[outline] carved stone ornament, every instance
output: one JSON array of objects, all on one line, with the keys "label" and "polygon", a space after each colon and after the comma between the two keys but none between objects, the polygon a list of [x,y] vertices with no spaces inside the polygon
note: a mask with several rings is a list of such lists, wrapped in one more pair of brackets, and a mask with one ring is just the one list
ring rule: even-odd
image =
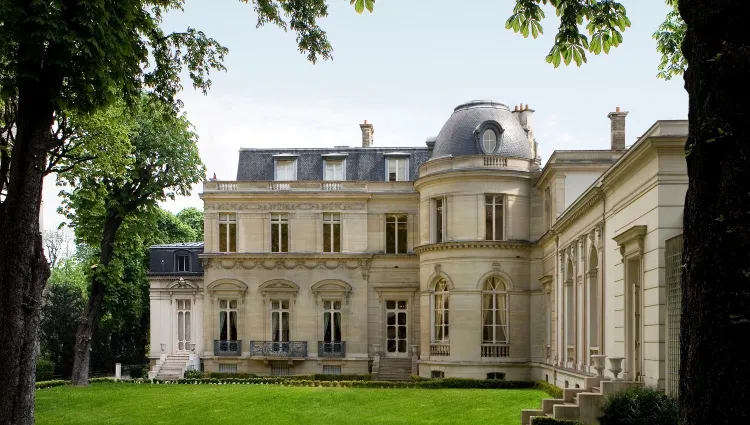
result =
[{"label": "carved stone ornament", "polygon": [[493,262],[492,266],[492,270],[494,274],[499,275],[502,273],[501,263],[499,262]]},{"label": "carved stone ornament", "polygon": [[287,259],[246,259],[202,258],[202,262],[204,269],[219,269],[230,270],[234,269],[253,270],[257,269],[269,271],[274,270],[293,270],[297,269],[312,270],[334,270],[338,269],[355,270],[360,269],[364,280],[368,279],[372,258],[346,259],[293,258]]}]

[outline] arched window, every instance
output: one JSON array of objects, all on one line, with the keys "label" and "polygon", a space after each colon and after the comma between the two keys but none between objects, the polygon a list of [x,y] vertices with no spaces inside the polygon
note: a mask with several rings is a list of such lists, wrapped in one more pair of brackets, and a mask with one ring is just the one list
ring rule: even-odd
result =
[{"label": "arched window", "polygon": [[482,309],[483,343],[488,344],[500,344],[508,342],[508,318],[507,309],[508,301],[505,283],[498,277],[493,276],[488,278],[483,284],[482,297]]},{"label": "arched window", "polygon": [[449,297],[448,286],[446,280],[441,278],[437,281],[433,295],[433,322],[434,326],[433,335],[433,342],[447,342],[449,339]]},{"label": "arched window", "polygon": [[482,146],[485,153],[494,153],[497,147],[497,136],[496,132],[492,129],[487,129],[483,132],[482,139]]}]

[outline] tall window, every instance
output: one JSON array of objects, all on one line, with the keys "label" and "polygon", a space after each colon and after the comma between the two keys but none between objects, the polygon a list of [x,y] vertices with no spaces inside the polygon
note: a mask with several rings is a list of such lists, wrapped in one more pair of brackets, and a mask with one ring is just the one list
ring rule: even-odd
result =
[{"label": "tall window", "polygon": [[403,254],[407,252],[407,214],[390,214],[386,216],[386,253],[391,254]]},{"label": "tall window", "polygon": [[497,136],[496,132],[492,129],[488,129],[483,132],[482,141],[482,147],[485,153],[494,153],[497,147]]},{"label": "tall window", "polygon": [[324,301],[323,304],[324,309],[323,320],[324,342],[328,343],[337,342],[341,342],[342,338],[341,330],[342,326],[341,317],[341,301]]},{"label": "tall window", "polygon": [[435,286],[435,291],[433,295],[433,326],[434,324],[433,339],[434,342],[447,342],[449,339],[449,295],[447,283],[444,279],[440,279]]},{"label": "tall window", "polygon": [[482,294],[483,343],[491,344],[508,343],[507,294],[505,284],[499,277],[490,277],[484,282]]},{"label": "tall window", "polygon": [[219,213],[219,252],[236,252],[236,235],[237,231],[236,214],[232,213]]},{"label": "tall window", "polygon": [[386,174],[387,181],[408,181],[408,158],[388,158],[386,161]]},{"label": "tall window", "polygon": [[323,252],[341,252],[341,217],[339,213],[323,213]]},{"label": "tall window", "polygon": [[345,171],[345,160],[325,160],[324,176],[324,180],[341,181],[346,180]]},{"label": "tall window", "polygon": [[179,272],[189,272],[190,270],[190,256],[186,254],[181,254],[176,256],[176,271]]},{"label": "tall window", "polygon": [[288,342],[290,339],[290,328],[289,321],[290,317],[289,304],[289,300],[271,300],[271,336],[273,342]]},{"label": "tall window", "polygon": [[177,315],[178,337],[178,350],[182,351],[190,349],[189,345],[191,340],[191,299],[182,299],[176,300],[177,304]]},{"label": "tall window", "polygon": [[221,299],[219,302],[219,339],[223,341],[237,341],[237,300],[231,300]]},{"label": "tall window", "polygon": [[503,203],[504,195],[486,195],[485,198],[486,218],[485,225],[485,239],[488,240],[499,241],[504,239],[504,224]]},{"label": "tall window", "polygon": [[287,214],[281,213],[271,213],[271,252],[289,252],[289,223]]},{"label": "tall window", "polygon": [[293,181],[297,179],[296,174],[296,162],[295,158],[290,160],[275,160],[275,181]]},{"label": "tall window", "polygon": [[445,198],[434,198],[432,201],[432,239],[433,243],[441,243],[445,238],[446,219],[445,208]]}]

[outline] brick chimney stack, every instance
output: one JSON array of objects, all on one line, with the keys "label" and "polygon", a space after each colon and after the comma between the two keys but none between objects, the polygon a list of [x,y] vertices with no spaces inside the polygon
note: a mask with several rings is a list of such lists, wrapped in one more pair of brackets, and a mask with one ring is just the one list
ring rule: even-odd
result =
[{"label": "brick chimney stack", "polygon": [[366,119],[363,124],[359,124],[362,132],[362,147],[365,148],[372,147],[374,143],[374,129],[372,124],[368,124]]},{"label": "brick chimney stack", "polygon": [[622,111],[618,105],[615,112],[610,112],[608,115],[611,121],[611,150],[616,151],[625,150],[626,146],[625,141],[625,127],[626,116],[628,115],[628,111]]}]

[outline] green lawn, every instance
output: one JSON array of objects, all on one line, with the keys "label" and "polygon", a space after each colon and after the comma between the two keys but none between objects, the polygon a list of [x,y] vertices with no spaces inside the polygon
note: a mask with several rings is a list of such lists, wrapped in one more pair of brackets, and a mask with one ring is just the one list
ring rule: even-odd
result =
[{"label": "green lawn", "polygon": [[520,419],[520,410],[524,408],[538,408],[546,394],[540,390],[408,389],[315,388],[246,385],[138,385],[104,383],[85,388],[59,387],[36,391],[36,416],[38,425],[59,424],[222,424],[325,425],[348,424],[364,425],[373,424],[490,424],[494,425],[517,424]]}]

